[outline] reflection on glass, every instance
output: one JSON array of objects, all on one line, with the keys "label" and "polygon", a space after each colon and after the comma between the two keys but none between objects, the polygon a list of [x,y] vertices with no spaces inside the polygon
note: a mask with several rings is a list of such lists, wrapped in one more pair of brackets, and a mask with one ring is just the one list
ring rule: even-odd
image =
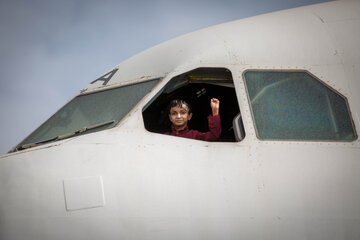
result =
[{"label": "reflection on glass", "polygon": [[[86,127],[91,127],[100,124],[99,126],[86,131],[86,133],[98,131],[115,126],[156,84],[159,79],[149,81],[108,90],[85,95],[82,95],[75,98],[63,107],[22,142],[18,145],[21,146],[46,141],[57,137],[66,135],[80,130]],[[111,124],[102,124],[109,122]]]},{"label": "reflection on glass", "polygon": [[299,140],[324,140],[351,141],[355,139],[356,135],[345,98],[326,86],[318,80],[306,72],[254,71],[247,71],[244,75],[258,136],[260,139]]}]

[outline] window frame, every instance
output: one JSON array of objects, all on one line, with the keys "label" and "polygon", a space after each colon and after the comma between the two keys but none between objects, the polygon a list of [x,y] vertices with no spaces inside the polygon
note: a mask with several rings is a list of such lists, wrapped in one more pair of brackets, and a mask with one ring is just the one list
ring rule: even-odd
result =
[{"label": "window frame", "polygon": [[[170,86],[174,85],[172,90],[169,93],[176,91],[185,87],[190,84],[207,84],[219,87],[225,87],[232,88],[235,97],[235,101],[239,111],[234,117],[231,122],[233,122],[233,119],[239,115],[239,113],[243,114],[240,108],[239,96],[236,80],[233,73],[237,70],[227,66],[216,66],[200,66],[190,67],[181,71],[175,71],[171,73],[166,77],[162,79],[161,88],[155,93],[153,93],[149,100],[145,102],[142,108],[142,117],[145,130],[150,133],[157,134],[163,134],[156,131],[149,130],[146,125],[146,119],[144,116],[144,111],[145,111],[164,94],[168,94],[167,91]],[[225,86],[231,83],[219,83],[218,80],[213,80],[215,82],[211,82],[212,80],[204,80],[204,82],[200,82],[203,80],[196,80],[190,81],[185,84],[179,79],[184,76],[193,72],[205,70],[210,70],[213,69],[217,69],[225,71],[228,71],[231,77],[231,82],[232,86]],[[243,142],[246,138],[246,132],[244,124],[244,120],[237,118],[240,122],[236,124],[236,127],[242,126],[242,130],[240,129],[234,129],[233,133],[235,140],[233,141],[215,141],[210,143],[234,143]],[[175,82],[177,77],[179,81],[177,85]],[[183,138],[190,141],[195,139],[191,139]],[[175,81],[172,83],[170,82]],[[237,133],[234,132],[237,131]]]}]

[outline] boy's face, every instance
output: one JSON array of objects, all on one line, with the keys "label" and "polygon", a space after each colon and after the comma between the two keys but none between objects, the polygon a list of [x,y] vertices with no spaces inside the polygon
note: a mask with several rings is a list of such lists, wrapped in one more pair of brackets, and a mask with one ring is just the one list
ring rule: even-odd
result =
[{"label": "boy's face", "polygon": [[191,119],[192,115],[193,114],[189,114],[187,109],[183,107],[179,106],[173,106],[175,107],[171,107],[169,115],[170,122],[171,121],[175,128],[179,129],[184,127],[187,126],[187,122]]}]

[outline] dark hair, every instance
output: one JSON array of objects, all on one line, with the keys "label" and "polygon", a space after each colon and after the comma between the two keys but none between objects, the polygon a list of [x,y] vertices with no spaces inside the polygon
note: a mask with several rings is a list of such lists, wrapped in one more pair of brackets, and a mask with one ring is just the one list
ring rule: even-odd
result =
[{"label": "dark hair", "polygon": [[189,104],[183,100],[179,99],[174,99],[176,100],[172,100],[168,106],[167,111],[169,113],[170,113],[170,109],[173,107],[177,106],[182,107],[186,109],[187,109],[187,110],[189,114],[192,113],[192,109],[190,104]]}]

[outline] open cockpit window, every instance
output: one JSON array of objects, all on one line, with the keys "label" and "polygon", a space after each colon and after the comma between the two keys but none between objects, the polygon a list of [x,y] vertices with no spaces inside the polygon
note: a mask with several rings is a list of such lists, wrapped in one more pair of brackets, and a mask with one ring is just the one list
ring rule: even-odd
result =
[{"label": "open cockpit window", "polygon": [[155,86],[159,79],[139,83],[82,95],[78,96],[68,103],[18,145],[15,150],[19,150],[40,144],[63,139],[77,135],[98,131],[113,127]]},{"label": "open cockpit window", "polygon": [[244,77],[258,138],[266,140],[296,140],[335,141],[354,141],[357,137],[346,98],[331,88],[327,86],[317,78],[305,71],[259,71],[249,70],[244,73]]},{"label": "open cockpit window", "polygon": [[143,113],[145,128],[149,131],[159,133],[170,132],[170,126],[169,115],[167,108],[171,100],[178,99],[184,100],[191,105],[193,114],[192,119],[188,123],[189,129],[195,129],[201,132],[205,132],[209,131],[207,117],[211,114],[210,101],[211,98],[217,98],[220,102],[220,112],[222,133],[218,141],[226,142],[239,141],[244,137],[244,131],[231,72],[223,68],[200,68],[177,76],[170,80],[151,102],[144,107]]}]

